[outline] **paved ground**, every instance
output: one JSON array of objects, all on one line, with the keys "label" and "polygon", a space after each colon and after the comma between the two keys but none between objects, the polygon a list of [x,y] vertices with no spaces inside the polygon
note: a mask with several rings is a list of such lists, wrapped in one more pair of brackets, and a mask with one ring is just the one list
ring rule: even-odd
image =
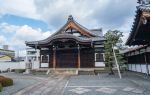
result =
[{"label": "paved ground", "polygon": [[14,85],[13,86],[5,87],[4,87],[2,92],[0,92],[0,95],[10,95],[15,93],[27,87],[37,83],[46,79],[48,77],[46,76],[39,76],[25,75],[21,74],[9,73],[2,73],[4,74],[0,74],[1,75],[9,77],[13,79],[14,83]]},{"label": "paved ground", "polygon": [[[150,88],[149,89],[148,84],[150,86],[150,81],[145,80],[140,78],[136,76],[137,77],[129,77],[129,76],[125,78],[121,79],[118,78],[114,76],[110,76],[106,74],[103,74],[99,76],[73,76],[70,78],[68,83],[65,89],[64,94],[65,95],[150,95]],[[145,85],[144,84],[144,83],[147,84],[147,86]],[[142,83],[139,83],[140,82]]]},{"label": "paved ground", "polygon": [[64,94],[62,93],[65,83],[66,85],[67,80],[67,76],[63,75],[52,75],[45,80],[33,85],[26,88],[14,94],[15,95],[60,95]]},{"label": "paved ground", "polygon": [[1,75],[2,75],[12,78],[14,81],[14,85],[9,87],[5,87],[1,93],[0,91],[0,95],[60,95],[64,94],[62,92],[64,88],[64,86],[66,83],[69,77],[70,76],[64,75],[48,75],[50,76],[44,75],[27,75],[11,73],[7,73],[3,74],[0,74]]},{"label": "paved ground", "polygon": [[53,75],[53,74],[49,76],[43,75],[42,76],[38,75],[30,75],[14,74],[10,73],[8,74],[3,74],[6,76],[12,77],[14,81],[14,85],[9,87],[4,88],[4,89],[0,94],[1,95],[150,95],[150,77],[145,76],[135,73],[127,73],[123,75],[123,79],[119,79],[118,76],[111,76],[107,74],[100,74],[99,76],[89,75],[70,76],[66,75]]}]

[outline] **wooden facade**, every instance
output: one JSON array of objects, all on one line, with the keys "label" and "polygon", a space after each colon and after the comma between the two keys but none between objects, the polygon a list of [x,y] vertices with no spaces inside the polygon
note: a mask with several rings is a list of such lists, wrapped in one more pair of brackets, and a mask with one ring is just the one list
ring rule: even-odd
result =
[{"label": "wooden facade", "polygon": [[[103,55],[103,43],[104,39],[102,33],[101,34],[102,30],[100,29],[99,31],[98,29],[94,30],[89,30],[86,28],[82,26],[75,21],[74,20],[72,16],[69,16],[67,23],[60,29],[55,33],[46,39],[39,41],[26,42],[26,45],[40,50],[40,67],[55,68],[91,68],[95,67],[95,65],[96,61],[99,62],[103,62],[103,56],[99,56],[96,58],[95,55],[96,54]],[[47,64],[47,66],[42,66],[42,64]],[[96,33],[94,32],[98,32],[98,36]],[[95,60],[95,59],[97,59],[99,60]]]},{"label": "wooden facade", "polygon": [[149,30],[150,24],[150,1],[148,0],[138,0],[139,6],[137,6],[137,12],[136,10],[135,20],[133,24],[133,26],[131,30],[131,32],[127,41],[126,44],[127,45],[131,46],[138,45],[138,47],[128,51],[128,52],[125,53],[126,59],[127,57],[127,62],[129,70],[133,71],[140,72],[148,74],[150,74],[150,44],[150,28]]}]

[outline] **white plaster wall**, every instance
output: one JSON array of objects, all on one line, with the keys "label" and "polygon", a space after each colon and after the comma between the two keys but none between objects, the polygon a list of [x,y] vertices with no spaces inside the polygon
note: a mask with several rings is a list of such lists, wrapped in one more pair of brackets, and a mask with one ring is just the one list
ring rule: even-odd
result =
[{"label": "white plaster wall", "polygon": [[132,64],[132,71],[136,71],[135,64]]},{"label": "white plaster wall", "polygon": [[95,67],[105,67],[105,66],[104,62],[95,62]]},{"label": "white plaster wall", "polygon": [[131,70],[131,64],[128,64],[128,69]]},{"label": "white plaster wall", "polygon": [[[26,67],[26,62],[22,61],[24,62],[0,62],[0,70],[3,71],[7,70],[8,68],[13,69],[25,69]],[[38,69],[39,67],[39,62],[35,62],[37,61],[33,62],[32,63],[32,69]]]},{"label": "white plaster wall", "polygon": [[39,69],[39,64],[40,66],[39,61],[35,61],[33,62],[32,63],[32,69]]},{"label": "white plaster wall", "polygon": [[0,62],[0,70],[3,71],[9,69],[7,68],[14,69],[25,69],[25,62]]},{"label": "white plaster wall", "polygon": [[142,73],[147,73],[146,67],[147,66],[142,64],[141,66],[142,70]]},{"label": "white plaster wall", "polygon": [[141,68],[140,64],[136,64],[136,70],[137,72],[141,72]]},{"label": "white plaster wall", "polygon": [[[146,64],[128,64],[128,70],[133,71],[144,73],[147,73]],[[149,72],[150,74],[150,65],[148,65]]]},{"label": "white plaster wall", "polygon": [[148,65],[149,72],[150,74],[150,65]]},{"label": "white plaster wall", "polygon": [[48,63],[47,63],[41,63],[41,67],[47,67],[48,69],[49,65]]}]

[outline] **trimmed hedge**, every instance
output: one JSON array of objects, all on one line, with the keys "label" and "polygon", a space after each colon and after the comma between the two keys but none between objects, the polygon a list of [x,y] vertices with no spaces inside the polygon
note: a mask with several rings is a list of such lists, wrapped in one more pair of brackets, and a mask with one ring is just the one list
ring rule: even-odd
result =
[{"label": "trimmed hedge", "polygon": [[13,80],[11,78],[3,77],[5,76],[0,76],[0,82],[3,87],[5,87],[13,85]]},{"label": "trimmed hedge", "polygon": [[21,73],[25,72],[25,69],[14,69],[14,72],[17,73]]},{"label": "trimmed hedge", "polygon": [[0,84],[0,93],[2,91],[3,87],[1,83]]}]

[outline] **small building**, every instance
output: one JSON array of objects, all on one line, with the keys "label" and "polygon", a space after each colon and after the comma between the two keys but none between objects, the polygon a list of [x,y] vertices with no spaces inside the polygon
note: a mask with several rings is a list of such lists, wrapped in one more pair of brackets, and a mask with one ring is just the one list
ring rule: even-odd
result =
[{"label": "small building", "polygon": [[26,48],[26,54],[27,60],[37,61],[36,60],[36,58],[37,56],[39,61],[40,53],[39,55],[40,51],[38,50],[33,49],[35,48]]},{"label": "small building", "polygon": [[138,0],[139,6],[137,6],[137,10],[136,13],[135,18],[132,29],[131,28],[131,32],[128,39],[127,40],[126,45],[133,46],[137,46],[137,47],[125,53],[126,59],[127,57],[127,62],[129,70],[133,71],[140,72],[148,74],[150,74],[150,28],[149,30],[150,26],[150,1],[148,0]]},{"label": "small building", "polygon": [[8,49],[8,46],[5,45],[3,48],[5,49],[0,49],[0,61],[12,61],[14,59],[15,55],[15,51],[11,50]]},{"label": "small building", "polygon": [[0,55],[0,62],[12,61],[12,57],[5,55]]},{"label": "small building", "polygon": [[65,25],[56,32],[46,39],[38,41],[36,41],[26,42],[26,45],[33,48],[41,50],[40,51],[40,68],[44,67],[49,68],[87,68],[102,67],[106,66],[104,64],[103,55],[103,51],[104,45],[103,47],[104,38],[102,33],[102,29],[94,29],[90,30],[84,27],[75,21],[71,15],[68,18],[68,20]]}]

